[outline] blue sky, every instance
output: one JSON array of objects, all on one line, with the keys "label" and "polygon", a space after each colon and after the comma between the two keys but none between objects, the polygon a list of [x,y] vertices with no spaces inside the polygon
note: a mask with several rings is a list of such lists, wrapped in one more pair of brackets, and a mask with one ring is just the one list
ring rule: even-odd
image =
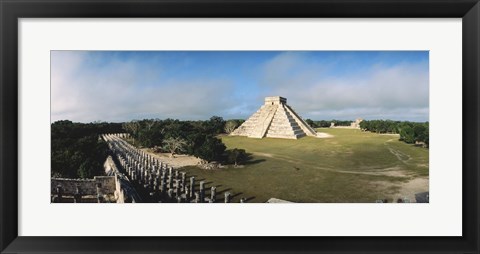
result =
[{"label": "blue sky", "polygon": [[429,113],[429,56],[427,51],[135,51],[51,51],[52,121],[68,119],[77,122],[110,121],[116,122],[148,118],[192,120],[204,120],[216,114],[226,119],[246,118],[255,112],[263,103],[263,98],[267,96],[282,96],[287,98],[287,102],[303,117],[315,120],[352,120],[356,118],[428,121]]}]

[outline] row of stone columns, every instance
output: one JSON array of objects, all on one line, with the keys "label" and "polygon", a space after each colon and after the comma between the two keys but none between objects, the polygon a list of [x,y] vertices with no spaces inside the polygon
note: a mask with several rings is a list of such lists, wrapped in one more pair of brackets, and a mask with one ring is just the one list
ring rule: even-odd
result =
[{"label": "row of stone columns", "polygon": [[[193,176],[189,178],[189,182],[187,184],[187,173],[179,171],[131,145],[123,139],[121,134],[105,134],[103,137],[115,157],[119,162],[126,174],[132,182],[145,189],[155,201],[162,202],[212,203],[216,201],[216,187],[212,186],[210,189],[210,195],[206,197],[206,185],[205,181],[199,181],[199,191],[196,190],[196,180]],[[233,196],[227,191],[224,195],[224,203],[230,203]]]}]

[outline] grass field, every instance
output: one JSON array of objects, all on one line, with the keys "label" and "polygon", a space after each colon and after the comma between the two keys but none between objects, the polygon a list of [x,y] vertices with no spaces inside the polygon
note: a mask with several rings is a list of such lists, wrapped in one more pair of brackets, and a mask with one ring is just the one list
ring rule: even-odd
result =
[{"label": "grass field", "polygon": [[374,202],[378,199],[389,199],[389,203],[398,198],[408,197],[414,202],[414,194],[419,192],[428,191],[428,168],[429,154],[428,149],[417,147],[398,141],[398,136],[390,135],[381,135],[362,131],[355,129],[328,129],[317,130],[335,136],[331,138],[306,137],[296,140],[266,138],[262,139],[255,139],[235,136],[221,136],[222,140],[226,145],[228,149],[241,148],[251,154],[251,158],[244,167],[240,168],[229,167],[224,169],[208,170],[190,166],[183,168],[191,175],[195,175],[198,180],[206,179],[207,187],[216,186],[221,195],[225,191],[231,192],[236,202],[240,197],[247,198],[248,202],[263,202],[273,197],[296,202]]}]

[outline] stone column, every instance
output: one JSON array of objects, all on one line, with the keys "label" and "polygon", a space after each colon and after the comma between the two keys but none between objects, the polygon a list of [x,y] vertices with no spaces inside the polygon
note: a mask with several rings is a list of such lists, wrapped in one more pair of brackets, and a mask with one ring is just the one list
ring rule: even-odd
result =
[{"label": "stone column", "polygon": [[56,190],[57,197],[56,199],[57,203],[62,203],[63,199],[62,201],[63,197],[63,189],[61,185],[57,185]]},{"label": "stone column", "polygon": [[132,172],[131,176],[131,180],[134,181],[136,181],[136,171],[134,170],[130,171]]},{"label": "stone column", "polygon": [[199,191],[200,197],[200,202],[203,203],[205,199],[205,183],[204,181],[200,181],[200,193]]},{"label": "stone column", "polygon": [[195,203],[200,203],[201,202],[200,199],[200,193],[199,192],[195,192]]},{"label": "stone column", "polygon": [[140,171],[140,179],[143,184],[144,181],[145,173],[144,168],[145,167],[141,166]]},{"label": "stone column", "polygon": [[225,199],[225,203],[230,203],[231,199],[231,193],[230,192],[226,192],[224,193]]},{"label": "stone column", "polygon": [[240,201],[240,203],[245,203],[246,201],[246,199],[245,198],[241,198]]},{"label": "stone column", "polygon": [[99,183],[96,184],[97,196],[97,202],[99,203],[103,203],[104,199],[103,198],[103,194],[101,188],[101,184]]},{"label": "stone column", "polygon": [[185,192],[185,199],[187,203],[190,201],[190,196],[191,198],[190,192],[189,185],[187,184],[184,189],[186,190],[184,190]]},{"label": "stone column", "polygon": [[169,189],[173,189],[173,175],[169,175],[168,182],[168,187]]},{"label": "stone column", "polygon": [[79,187],[77,184],[76,189],[74,196],[74,202],[77,203],[81,203],[81,201],[82,195]]},{"label": "stone column", "polygon": [[195,177],[191,177],[190,180],[190,198],[193,198],[193,196],[195,192]]},{"label": "stone column", "polygon": [[167,179],[167,175],[165,171],[162,171],[162,181],[165,181],[165,183]]},{"label": "stone column", "polygon": [[177,191],[175,191],[177,196],[181,196],[180,180],[176,179],[175,182],[175,190]]},{"label": "stone column", "polygon": [[185,186],[186,182],[186,172],[182,172],[181,175],[182,186]]},{"label": "stone column", "polygon": [[159,178],[154,178],[153,181],[153,191],[156,192],[157,191],[159,186],[158,179]]},{"label": "stone column", "polygon": [[161,182],[161,191],[164,196],[166,192],[167,187],[166,184],[166,183],[163,179]]},{"label": "stone column", "polygon": [[211,187],[210,199],[213,204],[216,200],[216,187],[214,186]]}]

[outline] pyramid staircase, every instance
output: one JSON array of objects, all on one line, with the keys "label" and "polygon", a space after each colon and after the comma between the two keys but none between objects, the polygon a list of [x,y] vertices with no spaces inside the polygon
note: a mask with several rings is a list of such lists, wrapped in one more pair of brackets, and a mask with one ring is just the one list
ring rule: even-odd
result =
[{"label": "pyramid staircase", "polygon": [[316,136],[316,132],[293,111],[286,103],[286,99],[281,97],[265,97],[265,104],[239,127],[230,134],[234,136],[245,136],[253,138],[260,138],[267,137],[276,138],[297,139],[307,135],[312,136]]}]

